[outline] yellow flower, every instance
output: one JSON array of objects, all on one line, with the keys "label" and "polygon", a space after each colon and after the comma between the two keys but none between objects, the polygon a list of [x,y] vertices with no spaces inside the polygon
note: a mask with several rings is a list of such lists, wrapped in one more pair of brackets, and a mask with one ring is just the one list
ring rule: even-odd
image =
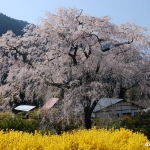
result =
[{"label": "yellow flower", "polygon": [[70,133],[64,133],[61,135],[41,135],[40,133],[36,132],[33,134],[31,134],[19,131],[13,131],[13,130],[8,132],[0,131],[0,150],[4,149],[7,150],[117,150],[143,150],[150,149],[145,145],[148,141],[147,137],[140,133],[134,133],[131,131],[126,129],[114,130],[109,131],[105,129],[98,129],[94,128],[90,130],[80,130],[76,132]]}]

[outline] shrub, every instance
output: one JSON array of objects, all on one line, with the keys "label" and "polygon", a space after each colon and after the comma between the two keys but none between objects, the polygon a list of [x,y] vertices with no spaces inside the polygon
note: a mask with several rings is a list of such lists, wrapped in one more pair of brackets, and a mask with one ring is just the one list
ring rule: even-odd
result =
[{"label": "shrub", "polygon": [[0,122],[0,129],[5,131],[7,130],[11,130],[11,129],[20,131],[31,132],[35,132],[33,131],[38,130],[39,125],[38,121],[34,120],[29,120],[31,121],[20,119],[22,118],[18,118],[14,117],[16,118],[8,118],[4,119],[1,121]]},{"label": "shrub", "polygon": [[108,129],[114,128],[115,129],[125,128],[128,129],[135,131],[134,132],[138,131],[144,133],[148,138],[149,140],[150,138],[150,115],[149,113],[146,113],[142,114],[136,117],[133,117],[125,116],[119,120],[115,121],[108,125]]},{"label": "shrub", "polygon": [[32,111],[29,113],[29,118],[32,119],[38,120],[39,118],[39,113],[38,109],[36,109]]},{"label": "shrub", "polygon": [[74,122],[70,123],[71,122],[68,123],[66,119],[61,120],[56,122],[53,122],[51,125],[53,128],[57,133],[62,133],[60,132],[71,130],[76,129],[80,126]]},{"label": "shrub", "polygon": [[33,134],[26,133],[22,132],[17,132],[13,131],[7,132],[0,131],[0,149],[5,149],[9,150],[13,149],[20,150],[32,150],[30,149],[39,150],[91,150],[125,150],[123,149],[130,150],[143,150],[150,149],[144,145],[148,142],[149,142],[145,136],[143,134],[139,133],[133,133],[132,131],[123,129],[122,128],[119,130],[111,130],[109,131],[105,129],[95,130],[97,129],[87,130],[79,130],[76,132],[70,133],[66,133],[66,132],[61,135],[40,135],[42,134],[36,132]]},{"label": "shrub", "polygon": [[7,118],[13,118],[14,116],[14,114],[10,112],[1,112],[0,115],[0,121]]},{"label": "shrub", "polygon": [[53,109],[51,109],[51,111],[46,110],[42,110],[40,113],[40,130],[44,130],[45,131],[50,130],[52,132],[60,134],[61,132],[75,129],[79,127],[82,123],[81,119],[77,118],[79,117],[73,116],[75,117],[70,116],[69,118],[65,117],[61,117],[59,113],[60,112],[58,112]]},{"label": "shrub", "polygon": [[[33,132],[38,129],[39,125],[39,121],[36,119],[26,120],[21,118],[27,114],[25,112],[21,112],[15,115],[13,113],[9,112],[1,112],[0,115],[0,129],[5,131],[7,130],[11,130],[11,129],[20,131]],[[35,115],[33,115],[33,119],[34,118]]]}]

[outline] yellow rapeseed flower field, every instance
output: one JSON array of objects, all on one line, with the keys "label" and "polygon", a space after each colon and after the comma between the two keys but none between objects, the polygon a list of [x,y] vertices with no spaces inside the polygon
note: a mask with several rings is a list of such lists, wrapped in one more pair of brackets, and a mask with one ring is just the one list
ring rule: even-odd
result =
[{"label": "yellow rapeseed flower field", "polygon": [[98,129],[100,130],[98,130],[94,128],[90,130],[83,130],[75,131],[72,133],[68,133],[66,132],[61,135],[41,135],[40,133],[36,132],[33,134],[26,133],[19,131],[10,131],[8,132],[0,131],[0,150],[148,150],[149,148],[145,146],[145,144],[150,141],[148,141],[147,137],[140,133],[134,133],[131,131],[126,129],[114,130]]}]

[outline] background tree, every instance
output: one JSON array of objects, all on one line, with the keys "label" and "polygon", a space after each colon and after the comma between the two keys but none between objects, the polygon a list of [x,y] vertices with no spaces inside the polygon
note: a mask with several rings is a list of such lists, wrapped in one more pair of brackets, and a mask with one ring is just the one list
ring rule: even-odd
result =
[{"label": "background tree", "polygon": [[[40,88],[46,86],[46,88],[51,87],[55,87],[60,90],[61,98],[64,99],[65,107],[64,112],[66,116],[75,106],[83,110],[84,116],[84,124],[86,128],[91,128],[91,114],[99,99],[103,97],[118,97],[123,98],[127,90],[138,85],[143,91],[149,82],[149,55],[148,51],[149,47],[149,37],[146,33],[147,29],[131,23],[122,24],[118,26],[110,22],[110,17],[95,17],[82,14],[82,11],[75,8],[58,8],[56,14],[46,13],[46,18],[42,20],[41,24],[36,26],[28,25],[24,30],[24,37],[18,37],[9,32],[1,37],[1,48],[6,51],[1,51],[2,54],[6,53],[7,48],[9,57],[16,57],[15,63],[13,67],[23,66],[29,69],[23,73],[19,70],[18,80],[17,80],[22,88],[23,84],[21,77],[29,75],[36,84],[40,79]],[[16,79],[13,79],[12,74],[17,72],[12,71],[8,75],[7,80],[9,79],[16,84]],[[24,79],[25,84],[28,85],[27,80]],[[27,90],[27,85],[23,88]],[[15,60],[12,58],[11,63]],[[38,86],[33,87],[37,88]]]}]

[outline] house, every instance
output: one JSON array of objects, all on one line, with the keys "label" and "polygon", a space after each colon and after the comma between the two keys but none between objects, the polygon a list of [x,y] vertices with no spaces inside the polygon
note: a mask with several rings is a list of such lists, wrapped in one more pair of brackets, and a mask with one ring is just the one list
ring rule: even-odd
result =
[{"label": "house", "polygon": [[142,109],[146,109],[144,108],[146,107],[140,106],[132,102],[126,101],[122,99],[110,98],[101,98],[96,106],[93,111],[92,116],[94,118],[109,116],[114,116],[121,117],[125,115],[136,116]]}]

